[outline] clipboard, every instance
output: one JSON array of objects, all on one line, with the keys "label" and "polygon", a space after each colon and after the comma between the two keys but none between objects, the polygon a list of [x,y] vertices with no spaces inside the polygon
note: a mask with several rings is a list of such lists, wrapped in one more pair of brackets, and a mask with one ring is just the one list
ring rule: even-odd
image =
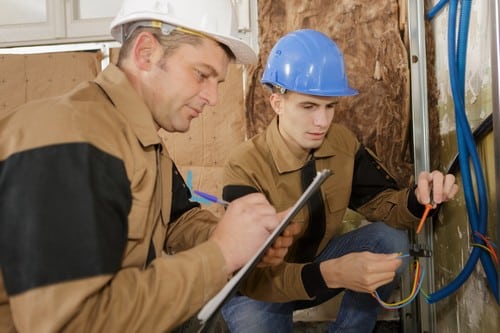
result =
[{"label": "clipboard", "polygon": [[198,312],[197,317],[200,327],[198,333],[206,332],[205,330],[216,312],[220,309],[225,302],[236,293],[241,282],[260,261],[267,250],[283,232],[292,219],[306,203],[313,193],[319,189],[321,185],[332,173],[329,169],[325,169],[318,172],[313,180],[280,223],[271,234],[255,255],[242,267],[214,297]]}]

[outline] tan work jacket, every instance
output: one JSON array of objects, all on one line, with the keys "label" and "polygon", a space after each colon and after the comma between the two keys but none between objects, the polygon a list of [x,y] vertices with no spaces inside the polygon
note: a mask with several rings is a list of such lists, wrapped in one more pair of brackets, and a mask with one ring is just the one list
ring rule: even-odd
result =
[{"label": "tan work jacket", "polygon": [[[304,162],[296,158],[284,141],[278,130],[277,118],[276,117],[264,131],[234,149],[228,158],[224,171],[224,195],[228,187],[249,187],[263,193],[279,212],[292,206],[302,193],[301,172]],[[333,173],[320,188],[325,208],[326,226],[324,235],[318,247],[317,255],[323,250],[331,238],[341,231],[343,217],[351,201],[356,155],[361,145],[352,132],[339,124],[332,124],[322,145],[314,153],[317,170],[330,169]],[[262,300],[275,301],[286,301],[309,298],[301,279],[302,263],[293,263],[296,250],[292,245],[287,258],[288,262],[270,269],[257,269],[252,277],[242,290]],[[356,209],[370,221],[381,220],[395,227],[404,228],[412,227],[418,220],[407,208],[409,190],[387,189]],[[302,230],[306,230],[309,217],[308,208],[304,207],[293,220],[304,225]],[[381,172],[382,177],[389,179],[391,177],[374,156],[374,168]]]},{"label": "tan work jacket", "polygon": [[[227,281],[225,263],[221,252],[214,242],[206,241],[216,221],[211,213],[190,205],[185,187],[173,188],[176,179],[180,183],[171,160],[159,137],[150,112],[121,71],[110,64],[94,81],[82,84],[63,96],[32,102],[15,110],[0,120],[0,332],[46,333],[51,332],[162,332],[170,330],[197,312]],[[187,208],[171,221],[174,205]],[[163,250],[176,254],[165,256]]]}]

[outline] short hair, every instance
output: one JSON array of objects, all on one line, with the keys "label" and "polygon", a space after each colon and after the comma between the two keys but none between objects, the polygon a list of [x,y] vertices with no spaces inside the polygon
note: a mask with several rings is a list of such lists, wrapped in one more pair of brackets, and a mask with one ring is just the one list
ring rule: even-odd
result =
[{"label": "short hair", "polygon": [[[174,30],[168,34],[163,34],[159,28],[143,27],[139,27],[123,42],[118,55],[117,65],[119,68],[124,59],[127,58],[131,50],[133,43],[139,34],[144,31],[150,32],[157,40],[164,49],[164,55],[165,57],[169,55],[183,44],[189,44],[195,46],[200,45],[203,39],[203,35],[193,34],[181,31]],[[232,62],[235,58],[234,54],[227,45],[217,42],[219,46],[223,49]],[[210,38],[208,35],[206,38]]]}]

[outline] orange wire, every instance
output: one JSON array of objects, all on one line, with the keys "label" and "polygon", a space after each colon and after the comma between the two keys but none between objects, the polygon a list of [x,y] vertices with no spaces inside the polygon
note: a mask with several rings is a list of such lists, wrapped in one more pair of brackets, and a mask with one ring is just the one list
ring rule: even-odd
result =
[{"label": "orange wire", "polygon": [[421,218],[418,226],[416,230],[417,235],[421,230],[427,218],[429,211],[434,207],[429,203],[425,205],[425,209],[423,214]]},{"label": "orange wire", "polygon": [[497,265],[499,264],[498,258],[496,254],[495,248],[491,245],[491,243],[488,238],[480,233],[481,232],[476,231],[475,234],[481,238],[485,243],[487,248],[489,249],[490,253]]}]

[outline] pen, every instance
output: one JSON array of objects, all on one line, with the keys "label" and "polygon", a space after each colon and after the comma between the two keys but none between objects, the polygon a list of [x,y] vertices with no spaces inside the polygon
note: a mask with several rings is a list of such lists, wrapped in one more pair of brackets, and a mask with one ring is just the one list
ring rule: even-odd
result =
[{"label": "pen", "polygon": [[222,205],[226,208],[229,204],[230,203],[222,199],[220,199],[215,196],[201,191],[195,190],[194,189],[194,193],[199,196],[212,202],[221,204]]}]

